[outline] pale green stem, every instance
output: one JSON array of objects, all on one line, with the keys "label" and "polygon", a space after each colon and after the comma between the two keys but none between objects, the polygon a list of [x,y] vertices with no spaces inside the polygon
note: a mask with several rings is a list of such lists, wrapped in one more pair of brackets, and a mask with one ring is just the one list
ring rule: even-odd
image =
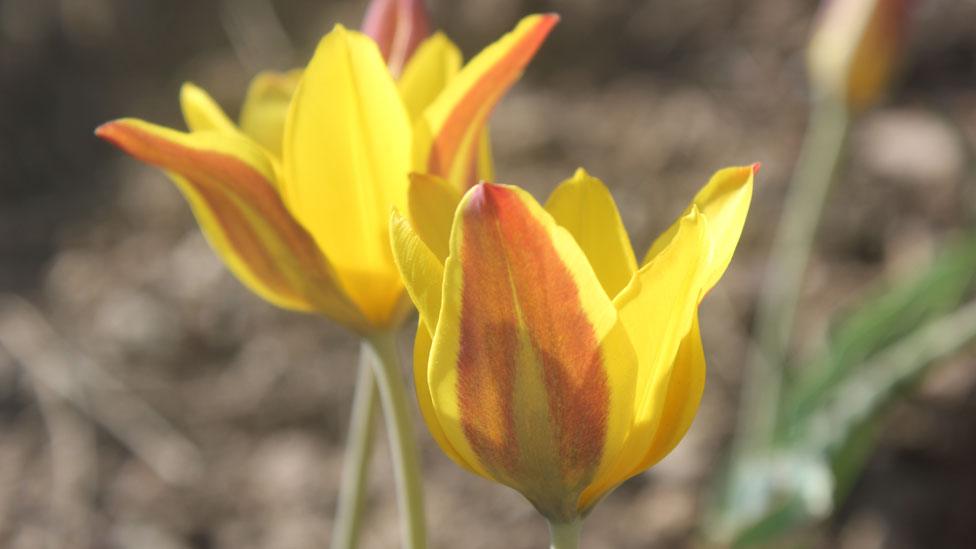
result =
[{"label": "pale green stem", "polygon": [[401,523],[404,549],[426,549],[426,533],[424,507],[419,458],[407,396],[406,388],[399,365],[395,332],[373,334],[368,341],[375,354],[374,373],[379,390],[393,462],[399,505],[402,516]]},{"label": "pale green stem", "polygon": [[375,420],[378,398],[378,393],[371,363],[375,356],[368,343],[364,340],[361,346],[358,378],[356,383],[346,444],[339,494],[334,522],[332,539],[330,547],[334,549],[354,549],[358,544],[365,499],[365,495],[369,465],[375,434]]},{"label": "pale green stem", "polygon": [[804,274],[808,266],[815,234],[846,138],[850,117],[844,105],[823,99],[815,104],[799,160],[782,211],[765,276],[765,283],[759,297],[755,328],[756,345],[751,354],[744,382],[740,420],[740,431],[735,450],[738,455],[768,448],[775,435],[783,372],[785,366]]},{"label": "pale green stem", "polygon": [[557,523],[549,522],[549,527],[551,539],[550,549],[578,549],[580,544],[580,539],[582,524],[582,520],[577,520],[569,523]]}]

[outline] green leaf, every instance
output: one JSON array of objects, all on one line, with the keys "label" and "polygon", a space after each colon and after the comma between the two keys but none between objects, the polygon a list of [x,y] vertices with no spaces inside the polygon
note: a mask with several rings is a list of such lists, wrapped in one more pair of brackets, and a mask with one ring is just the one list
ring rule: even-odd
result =
[{"label": "green leaf", "polygon": [[893,288],[865,304],[838,323],[823,350],[801,366],[799,379],[790,384],[783,401],[784,411],[780,425],[786,434],[823,403],[831,391],[843,383],[873,355],[911,333],[927,321],[942,315],[957,307],[976,279],[976,233],[969,233],[949,248],[920,276]]}]

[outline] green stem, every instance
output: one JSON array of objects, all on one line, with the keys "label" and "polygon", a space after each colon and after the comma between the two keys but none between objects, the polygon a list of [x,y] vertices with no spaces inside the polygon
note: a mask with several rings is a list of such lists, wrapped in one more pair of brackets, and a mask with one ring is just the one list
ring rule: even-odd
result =
[{"label": "green stem", "polygon": [[367,342],[363,341],[360,352],[359,372],[354,394],[339,494],[334,522],[332,539],[330,547],[334,549],[354,549],[358,544],[364,506],[366,483],[373,443],[375,436],[375,420],[378,397],[378,392],[371,365],[374,355]]},{"label": "green stem", "polygon": [[549,527],[551,539],[550,549],[578,549],[580,544],[580,539],[582,524],[582,520],[577,520],[569,523],[556,523],[550,522]]},{"label": "green stem", "polygon": [[822,100],[815,104],[803,146],[781,215],[765,276],[765,286],[759,297],[756,324],[756,346],[751,354],[744,383],[740,421],[740,434],[736,442],[736,455],[769,448],[775,436],[783,371],[785,366],[804,274],[808,266],[815,235],[834,173],[839,162],[849,126],[849,117],[845,107],[837,102]]},{"label": "green stem", "polygon": [[426,539],[424,507],[419,459],[407,396],[406,388],[399,365],[395,332],[373,334],[368,341],[375,354],[374,373],[378,385],[393,462],[399,504],[402,515],[401,527],[404,549],[426,549]]}]

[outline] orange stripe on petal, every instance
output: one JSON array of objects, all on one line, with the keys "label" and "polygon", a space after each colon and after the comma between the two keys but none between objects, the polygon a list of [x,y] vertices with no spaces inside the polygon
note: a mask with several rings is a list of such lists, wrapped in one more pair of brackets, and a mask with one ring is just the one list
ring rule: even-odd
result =
[{"label": "orange stripe on petal", "polygon": [[139,160],[166,170],[190,203],[202,229],[213,247],[240,280],[259,295],[279,306],[291,309],[323,312],[352,329],[362,329],[361,316],[348,302],[338,289],[333,273],[311,237],[289,214],[273,186],[274,170],[270,161],[261,150],[246,139],[209,132],[186,134],[136,120],[121,120],[103,125],[95,131],[98,136],[109,141]]},{"label": "orange stripe on petal", "polygon": [[554,14],[528,16],[523,19],[515,29],[487,48],[468,63],[425,113],[418,127],[417,146],[418,161],[415,168],[447,178],[462,191],[476,182],[474,165],[480,148],[479,136],[492,110],[504,94],[518,79],[559,18]]}]

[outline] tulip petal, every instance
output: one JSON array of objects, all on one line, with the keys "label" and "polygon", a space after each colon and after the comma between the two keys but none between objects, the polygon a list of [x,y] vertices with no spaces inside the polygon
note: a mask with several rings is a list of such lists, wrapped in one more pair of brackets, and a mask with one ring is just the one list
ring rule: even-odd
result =
[{"label": "tulip petal", "polygon": [[600,180],[591,176],[580,167],[573,177],[562,182],[550,196],[544,208],[553,216],[558,224],[570,232],[584,252],[608,295],[615,296],[626,286],[637,269],[636,259],[627,233],[610,192]]},{"label": "tulip petal", "polygon": [[666,394],[678,350],[691,329],[701,294],[706,271],[709,246],[707,219],[693,206],[691,212],[680,219],[676,233],[669,244],[649,263],[640,269],[614,301],[638,357],[639,365],[636,382],[637,391],[633,418],[634,424],[626,445],[614,467],[588,487],[581,501],[582,508],[588,508],[608,491],[631,476],[636,466],[645,460],[661,419]]},{"label": "tulip petal", "polygon": [[420,410],[432,436],[448,457],[470,472],[491,480],[490,475],[476,462],[470,462],[454,447],[440,423],[434,407],[433,401],[427,377],[428,365],[432,342],[431,334],[422,322],[418,327],[413,348],[413,365],[414,381]]},{"label": "tulip petal", "polygon": [[270,71],[261,72],[252,79],[241,108],[240,119],[240,127],[243,132],[270,151],[274,156],[280,158],[285,121],[291,100],[302,74],[302,70],[294,70],[285,73]]},{"label": "tulip petal", "polygon": [[96,133],[138,159],[166,171],[186,197],[208,241],[234,274],[258,295],[279,306],[293,310],[323,312],[351,329],[360,330],[364,328],[364,320],[339,289],[334,273],[311,237],[289,214],[273,186],[274,171],[268,158],[258,147],[244,137],[209,131],[186,134],[137,120],[128,119],[108,123],[97,129]]},{"label": "tulip petal", "polygon": [[[759,163],[749,166],[726,168],[715,173],[710,180],[697,194],[683,216],[696,206],[708,219],[712,249],[708,255],[710,259],[705,287],[706,292],[714,286],[724,273],[730,262],[742,232],[751,200],[754,177],[759,168]],[[643,264],[647,264],[662,250],[668,245],[678,230],[678,221],[655,240],[645,257]]]},{"label": "tulip petal", "polygon": [[474,166],[482,130],[491,112],[506,91],[515,83],[559,18],[553,14],[527,16],[510,32],[473,58],[450,83],[444,91],[425,111],[417,125],[414,158],[415,171],[435,174],[447,179],[462,192],[475,182]]},{"label": "tulip petal", "polygon": [[408,192],[408,209],[411,223],[421,238],[443,265],[449,251],[449,238],[456,208],[462,196],[444,179],[432,175],[415,173],[410,175],[410,186]]},{"label": "tulip petal", "polygon": [[365,35],[336,26],[321,42],[298,87],[287,118],[283,145],[284,183],[282,192],[289,209],[309,231],[333,265],[347,293],[376,327],[396,323],[403,288],[393,262],[389,242],[388,218],[392,207],[405,211],[411,144],[410,124],[394,82],[383,62],[375,43]]},{"label": "tulip petal", "polygon": [[690,332],[686,335],[679,348],[672,369],[658,424],[646,456],[627,476],[633,476],[656,464],[674,449],[689,429],[696,415],[704,389],[706,364],[697,315],[695,314]]},{"label": "tulip petal", "polygon": [[182,85],[180,92],[180,103],[186,125],[192,131],[203,131],[212,130],[234,134],[239,133],[238,129],[212,97],[206,91],[192,83],[187,82]]},{"label": "tulip petal", "polygon": [[384,59],[387,63],[392,74],[398,75],[415,51],[422,40],[428,36],[430,24],[424,0],[372,0],[366,14],[362,27],[363,32],[375,40]]},{"label": "tulip petal", "polygon": [[447,437],[435,413],[427,375],[431,344],[431,333],[436,327],[440,308],[443,277],[443,264],[431,252],[406,220],[395,211],[391,218],[391,238],[394,255],[409,294],[418,309],[420,318],[413,349],[413,367],[415,387],[420,409],[433,438],[450,458],[471,472],[488,478],[487,474],[478,463],[471,463],[456,450]]},{"label": "tulip petal", "polygon": [[398,88],[411,120],[416,120],[422,113],[437,97],[460,70],[462,61],[461,52],[453,42],[441,32],[437,32],[421,44],[406,66],[398,82]]},{"label": "tulip petal", "polygon": [[487,123],[483,129],[479,141],[476,173],[478,181],[491,181],[495,180],[495,173],[490,133]]},{"label": "tulip petal", "polygon": [[441,296],[443,276],[443,265],[414,230],[410,223],[397,212],[392,212],[390,221],[391,241],[394,258],[403,280],[407,291],[418,310],[421,322],[432,332],[436,329],[441,303]]},{"label": "tulip petal", "polygon": [[633,412],[636,358],[616,311],[575,240],[529,195],[513,187],[482,183],[470,191],[457,210],[451,240],[451,252],[445,266],[444,289],[428,374],[434,409],[447,438],[464,460],[481,465],[493,479],[520,490],[547,518],[566,521],[576,517],[579,494],[597,473],[608,467],[627,436]]}]

